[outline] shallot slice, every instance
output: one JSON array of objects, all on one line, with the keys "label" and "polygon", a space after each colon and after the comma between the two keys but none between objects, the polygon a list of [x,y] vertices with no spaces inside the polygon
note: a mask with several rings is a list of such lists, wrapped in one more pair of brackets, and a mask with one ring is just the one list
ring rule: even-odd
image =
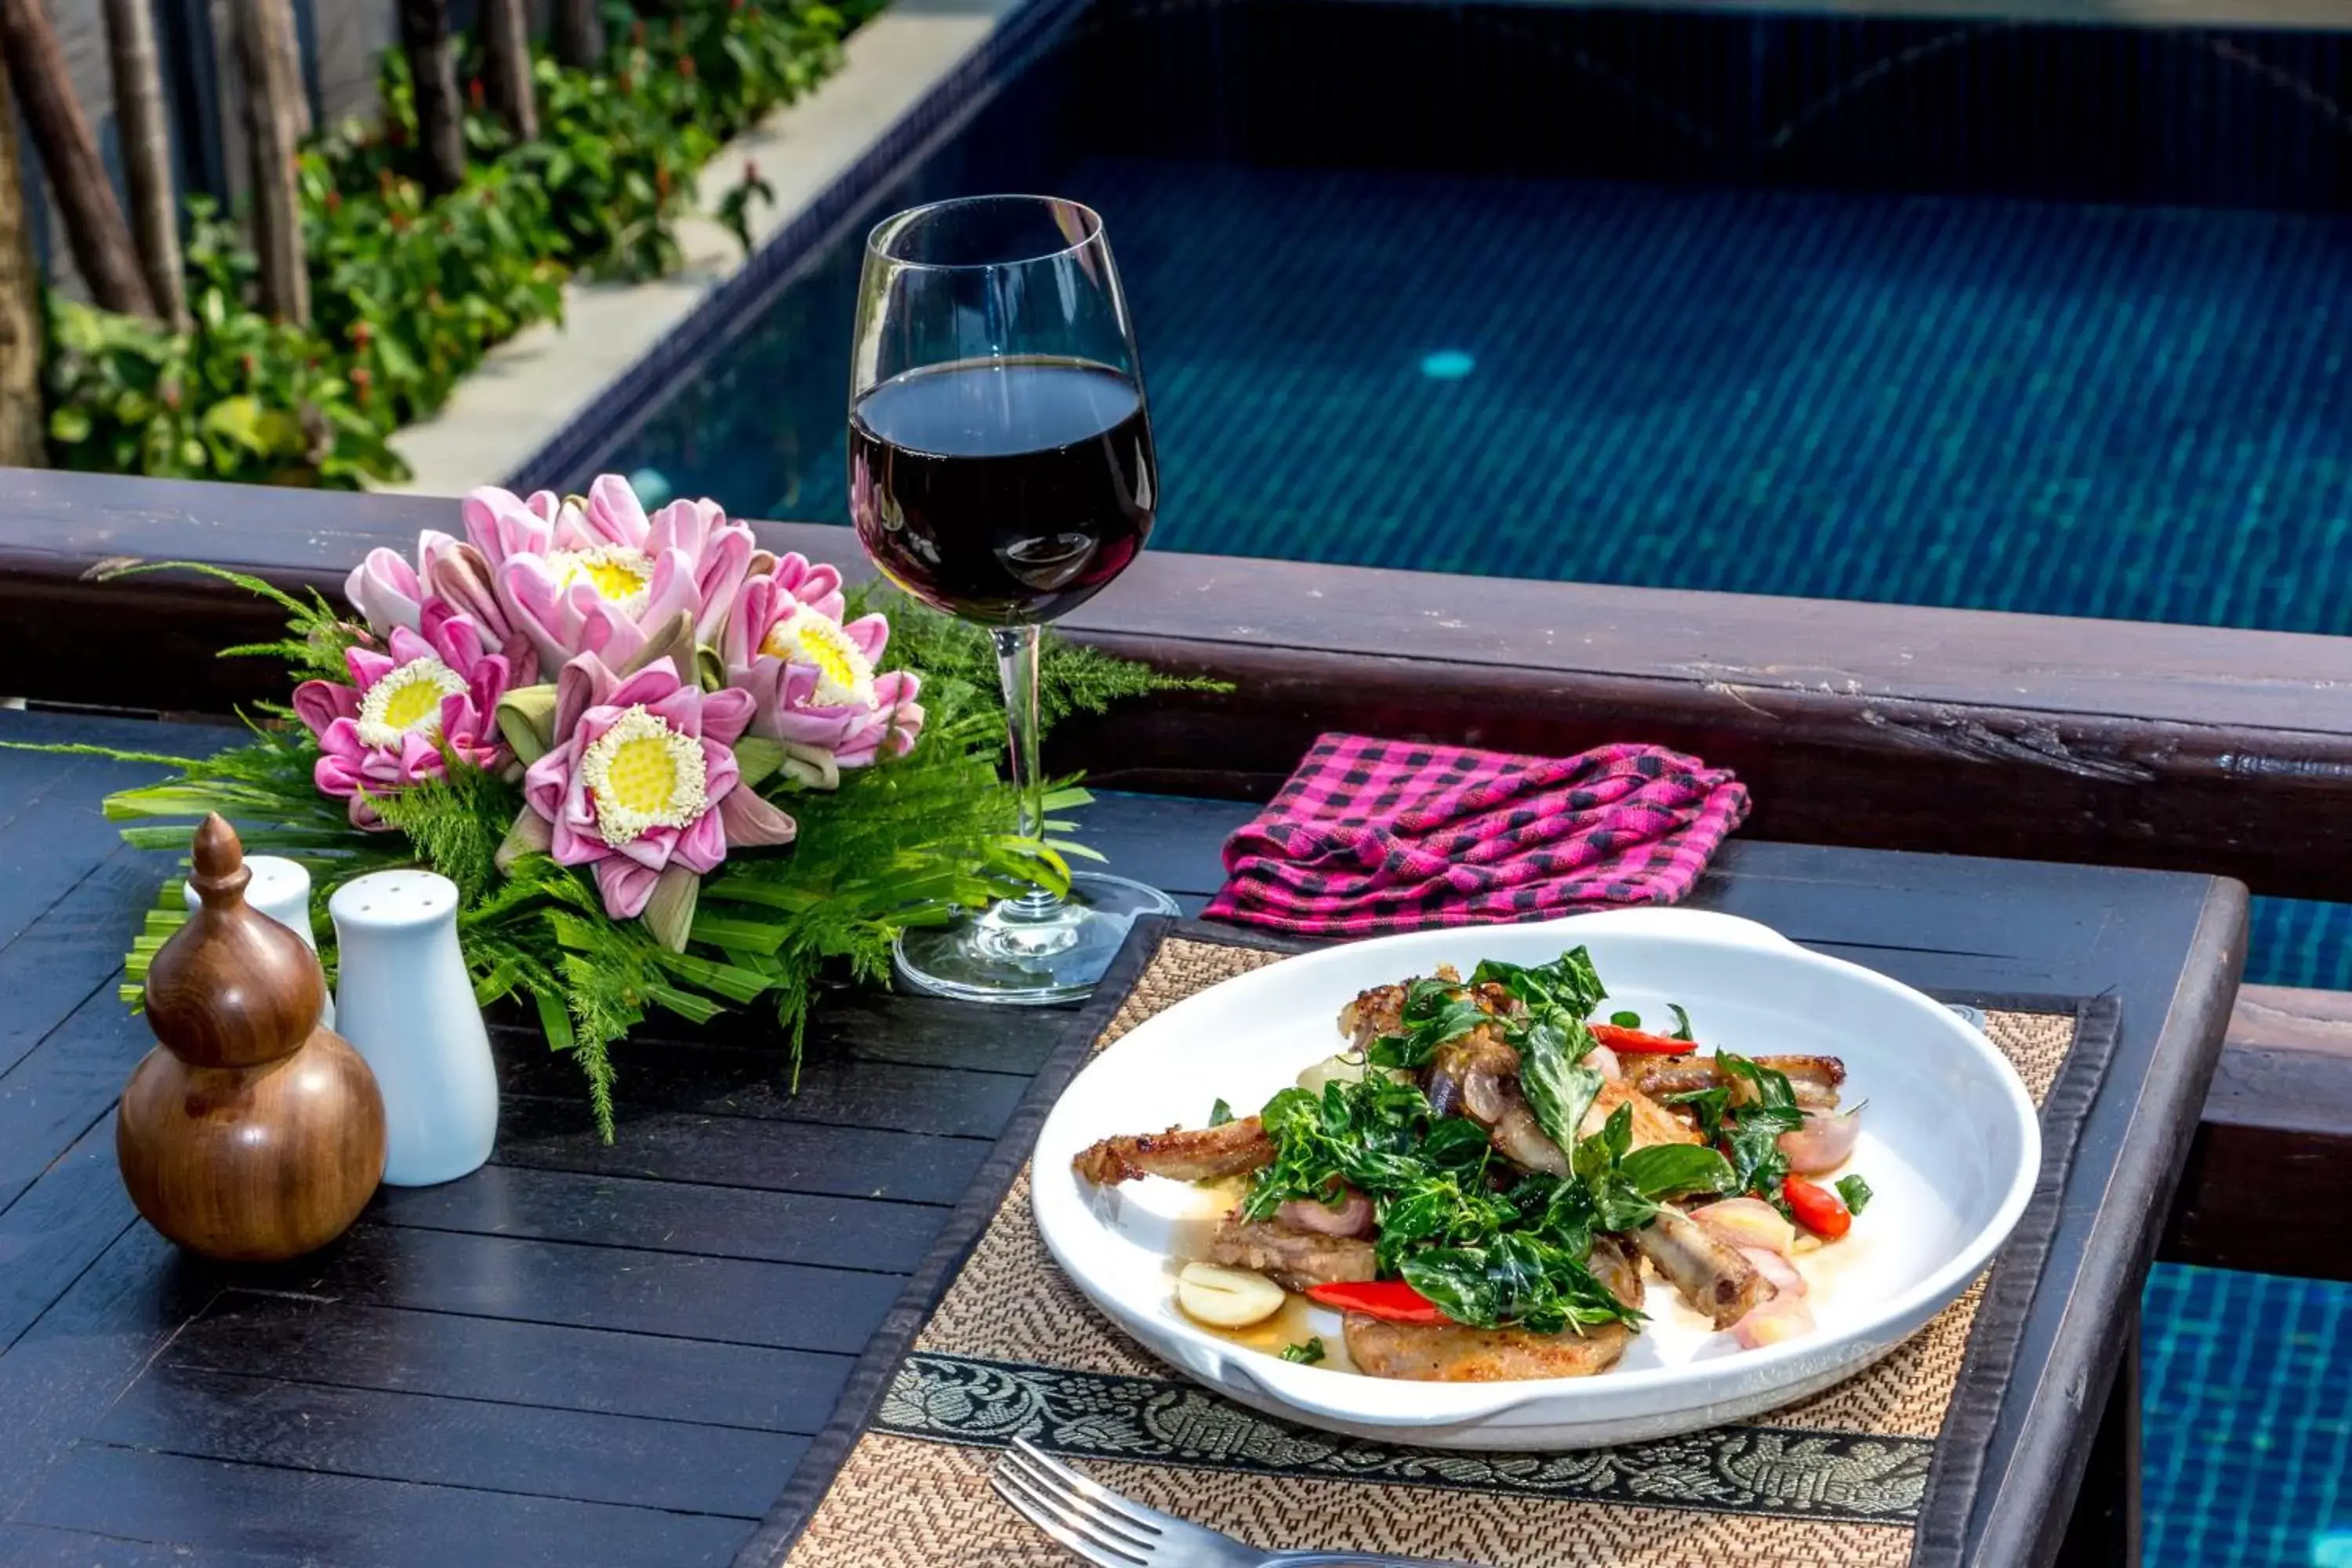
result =
[{"label": "shallot slice", "polygon": [[1778,1252],[1763,1247],[1743,1246],[1736,1249],[1775,1288],[1777,1294],[1801,1296],[1807,1293],[1808,1287],[1805,1279],[1788,1258]]},{"label": "shallot slice", "polygon": [[1789,1221],[1764,1200],[1749,1197],[1734,1197],[1690,1210],[1691,1217],[1726,1244],[1738,1247],[1753,1247],[1770,1249],[1785,1257],[1791,1253],[1796,1232]]},{"label": "shallot slice", "polygon": [[1806,1300],[1799,1296],[1782,1293],[1756,1307],[1733,1325],[1731,1331],[1740,1347],[1754,1350],[1806,1335],[1815,1331],[1816,1324]]},{"label": "shallot slice", "polygon": [[1780,1135],[1777,1147],[1788,1158],[1791,1169],[1799,1174],[1812,1175],[1828,1173],[1845,1163],[1853,1154],[1859,1135],[1859,1108],[1840,1113],[1809,1112],[1801,1127]]},{"label": "shallot slice", "polygon": [[1371,1234],[1375,1221],[1372,1203],[1364,1194],[1349,1189],[1337,1206],[1313,1198],[1285,1201],[1277,1209],[1276,1219],[1295,1228],[1339,1237],[1362,1237]]}]

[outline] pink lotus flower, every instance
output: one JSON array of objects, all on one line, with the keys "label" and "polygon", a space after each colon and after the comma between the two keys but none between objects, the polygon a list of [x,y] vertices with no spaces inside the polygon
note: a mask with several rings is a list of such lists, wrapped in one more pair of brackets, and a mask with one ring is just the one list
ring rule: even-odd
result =
[{"label": "pink lotus flower", "polygon": [[902,755],[912,747],[924,723],[918,678],[909,671],[876,672],[890,634],[887,617],[875,613],[844,624],[845,603],[837,570],[791,552],[771,573],[750,579],[719,642],[728,685],[749,692],[755,703],[751,732],[783,743],[823,775],[832,768],[866,766],[885,749]]},{"label": "pink lotus flower", "polygon": [[482,651],[505,657],[516,682],[526,685],[537,678],[538,652],[516,629],[497,598],[488,562],[478,547],[436,531],[420,533],[416,566],[389,549],[373,549],[346,580],[345,596],[381,637],[399,627],[424,634],[428,622],[464,618],[476,632]]},{"label": "pink lotus flower", "polygon": [[553,729],[559,743],[530,766],[523,782],[527,809],[547,825],[548,851],[561,865],[591,866],[606,910],[617,919],[644,914],[659,879],[711,872],[732,847],[789,843],[796,825],[742,783],[732,748],[751,720],[750,694],[732,689],[705,693],[660,660],[624,679],[591,652],[567,662],[559,679]]},{"label": "pink lotus flower", "polygon": [[682,613],[690,616],[696,645],[711,643],[732,608],[754,552],[753,534],[711,501],[679,500],[648,517],[626,480],[609,474],[593,481],[584,505],[540,491],[526,500],[492,486],[474,490],[463,505],[468,537],[488,566],[502,614],[534,646],[543,668],[557,668],[580,653],[594,653],[608,666],[627,666]]},{"label": "pink lotus flower", "polygon": [[348,816],[354,826],[373,830],[384,825],[369,800],[446,773],[446,753],[487,770],[503,766],[508,758],[493,717],[509,682],[509,667],[504,657],[484,651],[484,639],[477,625],[466,616],[437,613],[427,616],[423,633],[395,624],[388,634],[389,654],[355,647],[345,653],[353,685],[312,679],[297,687],[292,699],[297,714],[317,737],[321,753],[313,769],[317,787],[327,795],[348,799]]}]

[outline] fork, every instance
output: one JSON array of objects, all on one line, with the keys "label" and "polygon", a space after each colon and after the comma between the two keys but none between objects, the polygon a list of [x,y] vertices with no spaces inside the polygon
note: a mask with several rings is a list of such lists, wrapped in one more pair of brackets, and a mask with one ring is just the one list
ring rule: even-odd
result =
[{"label": "fork", "polygon": [[1340,1551],[1262,1552],[1237,1540],[1134,1501],[1087,1478],[1023,1438],[1015,1438],[991,1476],[992,1487],[1024,1518],[1079,1558],[1100,1568],[1478,1568],[1460,1561]]}]

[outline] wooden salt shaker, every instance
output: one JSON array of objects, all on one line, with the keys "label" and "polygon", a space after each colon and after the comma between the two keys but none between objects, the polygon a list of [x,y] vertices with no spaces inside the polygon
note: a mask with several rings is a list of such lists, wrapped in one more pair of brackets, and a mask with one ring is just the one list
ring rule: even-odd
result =
[{"label": "wooden salt shaker", "polygon": [[265,1261],[296,1257],[324,1245],[350,1226],[380,1183],[387,1150],[382,1097],[367,1065],[343,1039],[319,1023],[325,984],[316,958],[292,931],[246,905],[242,847],[230,825],[214,814],[195,831],[192,883],[203,904],[152,959],[145,988],[146,1018],[161,1043],[135,1069],[122,1095],[117,1127],[118,1161],[127,1190],[142,1214],[163,1236],[194,1251],[227,1260]]}]

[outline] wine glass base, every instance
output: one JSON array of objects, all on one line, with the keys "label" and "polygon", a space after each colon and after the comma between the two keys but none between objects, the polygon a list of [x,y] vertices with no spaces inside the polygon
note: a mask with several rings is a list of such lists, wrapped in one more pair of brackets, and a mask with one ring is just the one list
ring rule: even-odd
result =
[{"label": "wine glass base", "polygon": [[1138,881],[1100,873],[1073,873],[1069,896],[1057,903],[1037,900],[1010,900],[944,926],[916,928],[902,933],[894,948],[898,977],[908,989],[959,1000],[1021,1005],[1046,1005],[1081,999],[1090,993],[1117,955],[1136,917],[1181,912],[1170,896]]}]

